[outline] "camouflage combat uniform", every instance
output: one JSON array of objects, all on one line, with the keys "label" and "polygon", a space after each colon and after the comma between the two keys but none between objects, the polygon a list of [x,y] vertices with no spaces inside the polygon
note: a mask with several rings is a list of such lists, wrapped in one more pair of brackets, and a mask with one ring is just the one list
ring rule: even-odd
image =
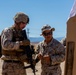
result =
[{"label": "camouflage combat uniform", "polygon": [[42,70],[41,75],[61,75],[61,72],[60,63],[64,61],[65,59],[65,49],[63,45],[55,39],[53,38],[51,42],[48,44],[47,44],[43,41],[38,44],[37,49],[37,53],[43,55],[43,56],[46,55],[50,55],[50,63],[47,63],[43,58],[41,61],[42,67],[41,65]]},{"label": "camouflage combat uniform", "polygon": [[66,45],[66,38],[64,38],[60,41],[65,47]]},{"label": "camouflage combat uniform", "polygon": [[[24,65],[24,63],[20,61],[19,62],[18,56],[14,55],[16,56],[12,55],[1,55],[3,56],[0,58],[4,60],[2,68],[2,75],[26,75],[26,71],[27,70],[23,69]],[[12,52],[18,50],[20,45],[19,46],[19,41],[13,42],[12,41],[13,34],[12,29],[8,28],[4,29],[6,30],[3,30],[1,37],[1,41],[2,49],[3,50],[7,51],[11,53],[12,50]],[[12,62],[11,62],[7,60],[12,60]]]},{"label": "camouflage combat uniform", "polygon": [[62,44],[66,47],[66,38],[64,38],[59,42]]}]

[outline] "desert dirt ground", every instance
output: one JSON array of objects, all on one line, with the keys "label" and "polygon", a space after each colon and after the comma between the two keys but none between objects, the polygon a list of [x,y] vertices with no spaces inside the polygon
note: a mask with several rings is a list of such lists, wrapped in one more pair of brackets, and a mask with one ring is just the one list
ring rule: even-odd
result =
[{"label": "desert dirt ground", "polygon": [[[36,75],[40,75],[41,71],[41,65],[39,61],[36,65],[36,69],[38,70],[36,73]],[[31,68],[27,68],[29,69],[26,69],[27,75],[34,75]],[[64,75],[64,68],[65,62],[63,62],[62,64],[61,62],[62,74],[63,75]],[[3,75],[1,74],[2,70],[2,64],[3,62],[0,58],[0,75]],[[27,65],[26,62],[25,65]]]}]

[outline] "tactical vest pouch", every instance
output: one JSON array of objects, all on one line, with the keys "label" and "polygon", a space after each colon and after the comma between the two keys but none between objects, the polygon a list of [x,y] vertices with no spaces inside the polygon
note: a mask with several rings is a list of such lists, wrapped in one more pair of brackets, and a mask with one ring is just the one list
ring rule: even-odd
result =
[{"label": "tactical vest pouch", "polygon": [[28,63],[29,62],[26,54],[21,55],[19,56],[19,60],[22,62],[27,62]]},{"label": "tactical vest pouch", "polygon": [[22,62],[28,62],[27,55],[23,53],[25,52],[21,51],[17,51],[13,50],[15,51],[2,50],[2,54],[4,55],[11,56],[17,56],[18,57],[18,61],[19,60]]},{"label": "tactical vest pouch", "polygon": [[17,50],[16,52],[16,50],[10,51],[12,50],[2,50],[2,54],[5,55],[10,56],[8,55],[12,56],[16,56],[22,54],[24,54],[24,51],[21,49]]},{"label": "tactical vest pouch", "polygon": [[2,50],[2,54],[4,55],[8,55],[6,56],[11,55],[16,55],[16,51],[14,49],[14,51]]}]

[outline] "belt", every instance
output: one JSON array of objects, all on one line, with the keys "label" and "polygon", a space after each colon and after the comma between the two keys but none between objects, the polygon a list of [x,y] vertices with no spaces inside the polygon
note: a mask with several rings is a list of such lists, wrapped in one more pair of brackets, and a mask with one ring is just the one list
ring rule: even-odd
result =
[{"label": "belt", "polygon": [[48,65],[51,66],[57,66],[61,64],[56,64],[54,65]]},{"label": "belt", "polygon": [[9,62],[18,63],[22,61],[10,60],[4,60],[4,62],[6,62],[11,63]]}]

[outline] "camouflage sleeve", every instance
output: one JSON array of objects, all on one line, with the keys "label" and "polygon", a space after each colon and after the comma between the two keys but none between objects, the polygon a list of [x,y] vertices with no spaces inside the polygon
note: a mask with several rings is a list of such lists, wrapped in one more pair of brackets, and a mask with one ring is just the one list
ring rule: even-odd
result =
[{"label": "camouflage sleeve", "polygon": [[1,35],[1,44],[3,49],[6,50],[15,50],[19,48],[19,42],[18,41],[16,42],[12,42],[12,30],[11,30],[7,28],[8,29],[4,29]]},{"label": "camouflage sleeve", "polygon": [[40,44],[39,42],[36,48],[36,54],[42,54],[41,47],[41,43],[42,45],[41,41]]},{"label": "camouflage sleeve", "polygon": [[65,46],[66,46],[66,38],[64,38],[59,42],[62,44]]},{"label": "camouflage sleeve", "polygon": [[65,60],[65,49],[63,45],[61,44],[59,44],[55,51],[56,51],[55,54],[51,55],[50,54],[51,59],[51,63],[52,65],[59,64]]},{"label": "camouflage sleeve", "polygon": [[36,54],[38,54],[40,49],[39,45],[37,45],[36,50]]},{"label": "camouflage sleeve", "polygon": [[38,57],[38,55],[40,52],[40,47],[41,46],[37,45],[35,53],[36,53],[36,59],[35,60],[37,64],[40,60]]}]

